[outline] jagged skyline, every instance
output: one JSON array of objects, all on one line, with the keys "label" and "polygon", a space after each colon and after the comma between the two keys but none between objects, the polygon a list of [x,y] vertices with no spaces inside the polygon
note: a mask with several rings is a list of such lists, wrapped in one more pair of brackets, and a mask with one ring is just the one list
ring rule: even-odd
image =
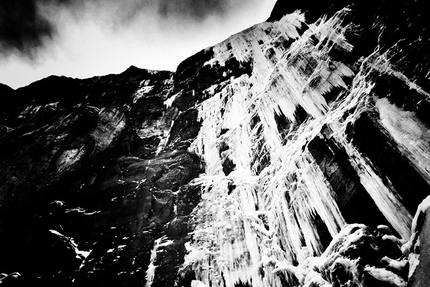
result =
[{"label": "jagged skyline", "polygon": [[0,2],[0,64],[2,68],[0,72],[0,82],[16,88],[26,85],[50,75],[63,75],[71,77],[82,78],[121,72],[132,64],[141,68],[173,71],[180,62],[200,50],[215,44],[236,33],[268,18],[275,2],[271,0],[260,1],[252,0],[241,1],[229,0],[203,1],[147,1],[129,0],[119,3],[115,1],[48,0],[38,1],[7,1]]}]

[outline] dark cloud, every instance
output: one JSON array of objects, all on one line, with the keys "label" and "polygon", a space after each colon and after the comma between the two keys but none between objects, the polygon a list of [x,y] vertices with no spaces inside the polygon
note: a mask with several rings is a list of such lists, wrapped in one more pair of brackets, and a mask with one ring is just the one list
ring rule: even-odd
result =
[{"label": "dark cloud", "polygon": [[52,37],[53,29],[48,20],[42,17],[38,14],[36,2],[30,0],[2,0],[0,3],[0,47],[2,53],[7,53],[12,50],[16,50],[22,53],[30,56],[33,54],[33,50],[43,45],[43,38],[48,37]]},{"label": "dark cloud", "polygon": [[52,39],[55,34],[56,30],[49,20],[40,13],[38,4],[51,3],[58,5],[69,4],[71,0],[0,0],[0,55],[7,55],[11,53],[18,53],[31,59],[34,58],[38,50],[43,47],[47,40]]}]

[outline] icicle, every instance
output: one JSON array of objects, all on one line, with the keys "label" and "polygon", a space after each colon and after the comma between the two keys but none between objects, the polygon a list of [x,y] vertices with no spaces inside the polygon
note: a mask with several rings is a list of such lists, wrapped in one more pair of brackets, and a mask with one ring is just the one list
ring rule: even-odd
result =
[{"label": "icicle", "polygon": [[[342,144],[351,160],[353,166],[360,178],[361,183],[372,198],[379,209],[384,215],[390,223],[403,238],[408,238],[410,234],[409,228],[411,221],[411,215],[399,201],[399,197],[395,190],[384,184],[381,178],[375,173],[374,169],[367,159],[362,156],[345,138],[345,130],[348,124],[355,121],[361,113],[372,108],[369,103],[368,97],[373,86],[367,82],[366,74],[358,74],[355,79],[351,92],[341,105],[337,109],[335,116],[330,120],[332,124],[331,126],[334,131],[334,136],[338,142]],[[352,108],[356,111],[344,120],[341,120],[342,115]]]}]

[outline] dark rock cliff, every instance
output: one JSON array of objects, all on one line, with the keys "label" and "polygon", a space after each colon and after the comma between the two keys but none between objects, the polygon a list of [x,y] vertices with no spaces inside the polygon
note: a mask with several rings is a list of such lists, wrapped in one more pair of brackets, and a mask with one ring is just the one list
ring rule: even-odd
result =
[{"label": "dark rock cliff", "polygon": [[[0,285],[9,286],[302,286],[407,286],[424,286],[429,257],[426,250],[428,235],[427,197],[430,193],[430,155],[429,34],[423,1],[283,1],[279,0],[267,22],[256,25],[192,56],[180,64],[175,72],[145,70],[131,67],[122,73],[80,80],[53,76],[16,90],[0,85],[0,273]],[[419,244],[425,249],[420,257]]]}]

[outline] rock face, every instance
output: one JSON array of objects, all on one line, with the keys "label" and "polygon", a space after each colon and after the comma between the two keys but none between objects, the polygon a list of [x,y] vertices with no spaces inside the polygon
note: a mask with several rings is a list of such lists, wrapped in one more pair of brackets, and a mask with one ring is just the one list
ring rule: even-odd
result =
[{"label": "rock face", "polygon": [[0,285],[9,286],[265,286],[404,286],[424,286],[429,258],[426,250],[420,257],[419,247],[428,245],[427,197],[430,193],[430,153],[429,34],[423,0],[408,3],[379,0],[371,4],[357,1],[332,1],[326,5],[309,1],[278,1],[268,21],[258,24],[192,56],[179,65],[176,72],[150,71],[131,67],[121,74],[80,80],[62,77],[50,77],[17,90],[1,86],[0,192]]}]

